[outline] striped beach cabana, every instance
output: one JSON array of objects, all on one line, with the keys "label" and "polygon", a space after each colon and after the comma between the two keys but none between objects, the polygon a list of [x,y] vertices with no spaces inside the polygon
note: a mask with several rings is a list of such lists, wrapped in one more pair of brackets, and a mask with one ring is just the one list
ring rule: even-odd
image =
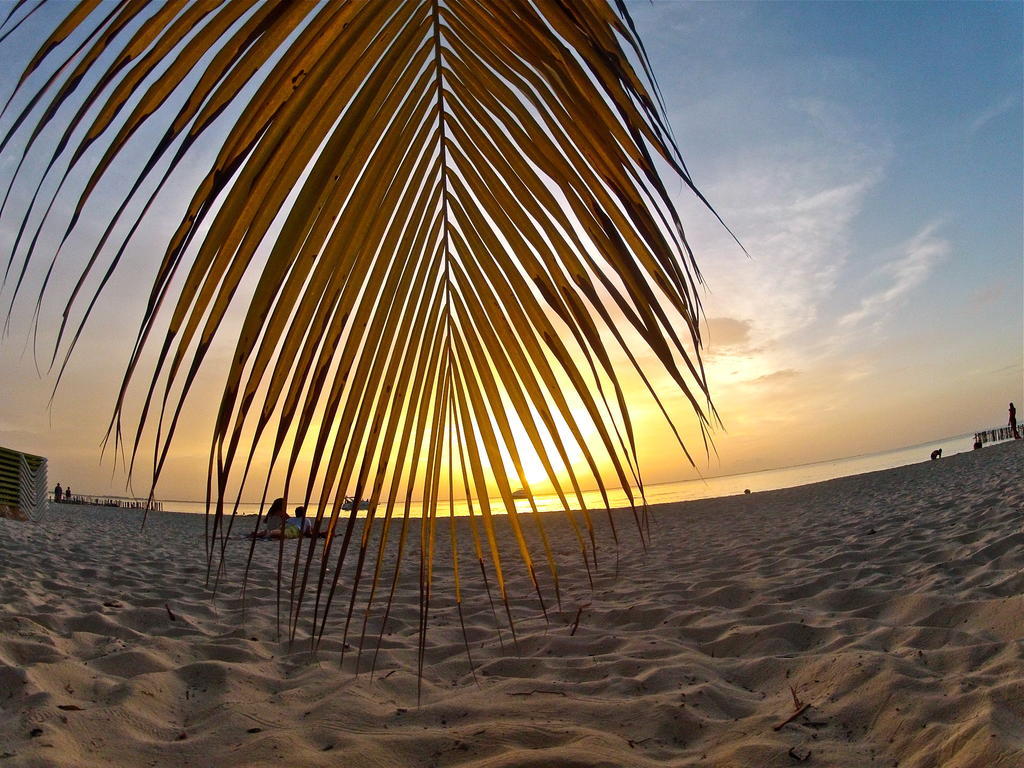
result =
[{"label": "striped beach cabana", "polygon": [[0,512],[8,513],[2,516],[23,517],[37,519],[46,511],[48,486],[46,458],[0,447]]}]

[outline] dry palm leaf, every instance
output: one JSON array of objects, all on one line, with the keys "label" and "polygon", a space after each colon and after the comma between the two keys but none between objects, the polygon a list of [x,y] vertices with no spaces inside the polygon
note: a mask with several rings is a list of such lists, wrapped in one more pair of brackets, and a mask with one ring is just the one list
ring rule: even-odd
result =
[{"label": "dry palm leaf", "polygon": [[[539,572],[547,572],[558,598],[558,569],[539,514],[519,515],[512,492],[527,485],[521,453],[538,456],[564,508],[588,573],[598,545],[582,489],[595,482],[607,505],[607,483],[626,489],[639,522],[645,511],[634,431],[615,358],[623,355],[661,406],[642,359],[668,374],[693,406],[706,447],[705,427],[713,416],[699,354],[699,273],[658,170],[675,172],[697,195],[655,99],[645,54],[622,2],[547,0],[128,0],[41,4],[22,0],[12,5],[0,33],[5,39],[31,18],[65,13],[33,56],[7,105],[3,150],[20,145],[20,159],[2,203],[20,224],[4,276],[14,304],[44,232],[60,232],[62,246],[74,232],[112,168],[132,168],[65,308],[53,360],[62,370],[99,296],[139,228],[182,167],[200,167],[201,177],[160,259],[109,431],[131,450],[132,467],[147,425],[155,422],[153,484],[159,477],[186,401],[215,338],[236,334],[212,437],[207,498],[210,564],[222,558],[237,505],[228,496],[246,485],[258,448],[268,449],[291,502],[316,503],[318,524],[329,531],[323,546],[297,546],[288,591],[289,634],[305,626],[318,641],[334,598],[347,593],[345,632],[363,600],[362,637],[373,601],[388,591],[385,622],[401,569],[385,565],[385,551],[419,549],[423,634],[431,603],[438,534],[447,514],[456,603],[461,614],[463,572],[451,498],[466,496],[473,556],[490,594],[492,583],[509,619],[506,563],[518,556],[543,604]],[[122,416],[132,381],[153,365],[134,435],[122,437]],[[345,497],[370,499],[365,516],[340,508]],[[495,527],[508,523],[514,551],[502,552]],[[410,502],[422,494],[423,523],[410,525]],[[19,179],[35,191],[26,204],[10,192]],[[226,322],[227,310],[241,302],[241,325]],[[307,481],[298,480],[297,465],[310,456]]]}]

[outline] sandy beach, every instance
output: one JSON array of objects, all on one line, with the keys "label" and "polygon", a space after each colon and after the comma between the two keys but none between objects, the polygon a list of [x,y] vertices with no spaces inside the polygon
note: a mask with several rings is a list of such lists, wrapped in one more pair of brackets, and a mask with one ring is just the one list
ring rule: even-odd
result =
[{"label": "sandy beach", "polygon": [[[500,644],[485,591],[464,560],[465,619],[476,675],[468,663],[447,568],[438,569],[420,702],[417,707],[418,559],[410,556],[371,681],[372,637],[357,674],[355,646],[339,661],[347,601],[337,603],[317,660],[311,660],[308,642],[275,642],[275,543],[258,546],[243,621],[240,588],[247,543],[231,541],[225,578],[215,601],[206,590],[202,516],[155,513],[141,532],[137,512],[55,505],[40,525],[0,520],[0,766],[592,766],[867,766],[1012,768],[1024,763],[1024,441],[910,466],[790,489],[651,508],[654,543],[644,553],[629,512],[618,512],[618,566],[604,521],[600,565],[591,590],[567,525],[546,517],[561,567],[561,611],[547,582],[547,624],[519,568],[511,581],[519,654],[504,627]],[[348,643],[358,646],[358,625]]]}]

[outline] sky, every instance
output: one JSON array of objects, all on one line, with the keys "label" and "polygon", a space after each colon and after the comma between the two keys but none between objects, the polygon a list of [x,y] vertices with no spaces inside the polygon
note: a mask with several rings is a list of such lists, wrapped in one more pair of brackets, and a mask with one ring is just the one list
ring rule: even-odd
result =
[{"label": "sky", "polygon": [[[849,3],[633,2],[629,5],[657,76],[677,141],[696,183],[743,244],[747,252],[674,180],[669,181],[705,280],[705,359],[714,402],[722,419],[710,457],[698,452],[696,469],[683,459],[652,403],[636,397],[641,459],[648,483],[749,471],[884,450],[1004,424],[1009,400],[1021,405],[1024,349],[1022,42],[1022,3]],[[98,313],[52,400],[53,374],[37,375],[29,335],[32,301],[20,303],[0,348],[0,445],[48,456],[51,478],[84,493],[123,493],[125,476],[100,449],[141,307],[139,276],[158,249],[142,242],[108,289],[124,310]],[[158,496],[197,499],[203,494],[213,402],[199,398],[181,432]],[[53,300],[41,305],[42,339],[51,337],[61,307]],[[685,407],[666,380],[656,381],[685,428],[689,423]],[[14,68],[5,67],[0,83],[4,99],[13,86]],[[5,181],[18,158],[6,150],[0,164]],[[174,221],[158,211],[152,241]],[[11,220],[0,221],[0,243],[13,241]]]}]

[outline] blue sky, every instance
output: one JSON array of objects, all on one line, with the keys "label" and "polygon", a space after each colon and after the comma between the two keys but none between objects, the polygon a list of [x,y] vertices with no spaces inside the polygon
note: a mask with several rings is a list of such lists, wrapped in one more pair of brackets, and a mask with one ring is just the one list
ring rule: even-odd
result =
[{"label": "blue sky", "polygon": [[[708,361],[712,392],[726,429],[715,437],[719,455],[699,468],[706,473],[745,471],[897,447],[1004,423],[1008,400],[1021,402],[1024,313],[1022,293],[1022,33],[1022,3],[643,2],[628,3],[662,88],[675,134],[694,179],[747,247],[748,259],[712,217],[670,180],[707,283]],[[11,336],[0,347],[0,380],[8,402],[0,410],[0,442],[47,455],[65,483],[93,491],[124,488],[97,452],[140,310],[136,268],[149,258],[142,243],[111,287],[124,312],[99,314],[51,408],[46,410],[52,379],[37,380],[30,356],[21,356],[31,301],[22,306]],[[213,404],[197,403],[194,428],[183,431],[163,485],[171,495],[195,497],[201,491]],[[665,459],[666,432],[653,408],[638,401],[638,420],[649,436],[641,448],[651,482],[694,476],[677,455]],[[160,209],[153,226],[168,230],[175,217]],[[5,94],[13,87],[12,69],[0,76]],[[51,299],[43,308],[56,318],[62,305]],[[6,174],[15,160],[8,151],[2,160]]]},{"label": "blue sky", "polygon": [[712,383],[727,431],[717,439],[723,472],[824,458],[918,442],[1003,422],[1008,400],[1021,397],[1022,325],[1022,5],[989,3],[637,3],[630,6],[658,76],[681,149],[696,180],[751,253],[747,260],[707,216],[682,193],[678,198],[707,281]]}]

